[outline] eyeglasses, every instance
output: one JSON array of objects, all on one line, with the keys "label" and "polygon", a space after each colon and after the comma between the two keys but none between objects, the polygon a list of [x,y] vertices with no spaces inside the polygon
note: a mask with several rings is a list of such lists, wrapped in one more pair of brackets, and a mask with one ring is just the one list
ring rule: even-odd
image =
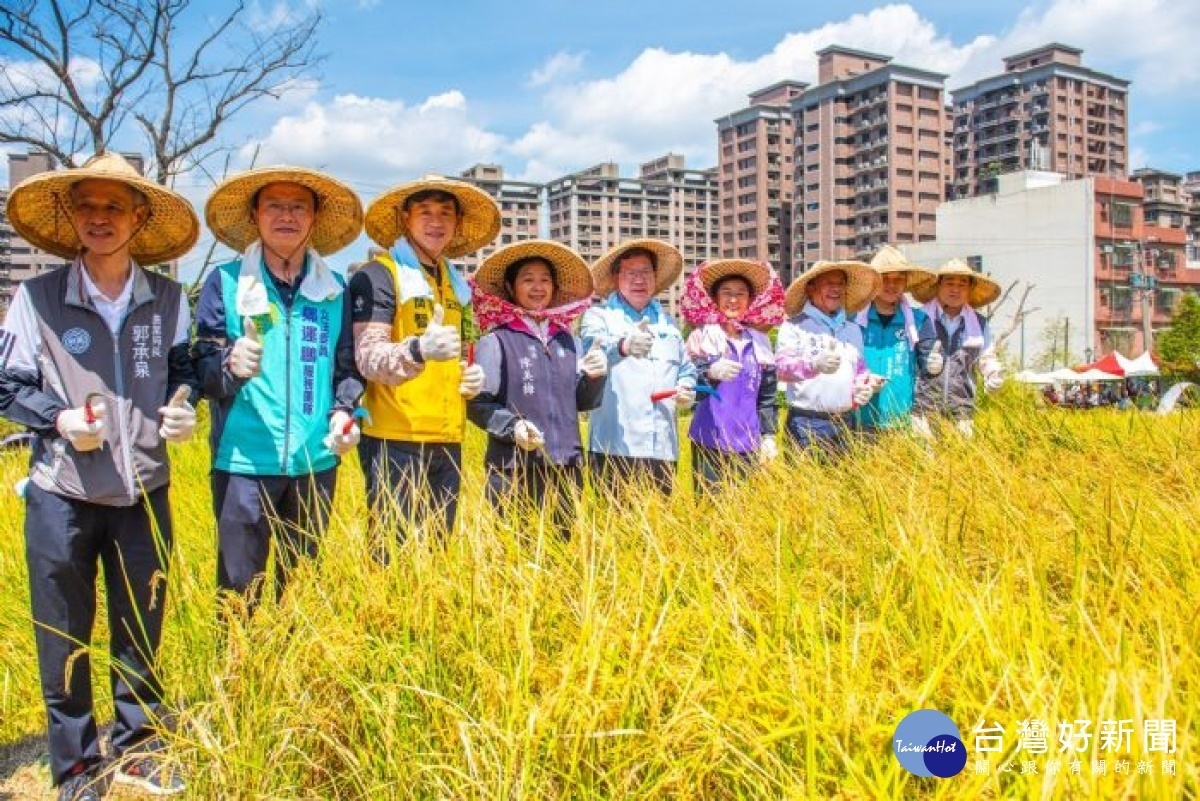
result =
[{"label": "eyeglasses", "polygon": [[261,205],[260,210],[269,216],[276,217],[290,216],[294,218],[302,218],[313,214],[313,210],[310,205],[303,203],[288,203],[273,201],[267,201]]},{"label": "eyeglasses", "polygon": [[622,270],[618,275],[633,280],[644,280],[648,281],[653,280],[655,273],[653,269],[640,269],[638,270]]}]

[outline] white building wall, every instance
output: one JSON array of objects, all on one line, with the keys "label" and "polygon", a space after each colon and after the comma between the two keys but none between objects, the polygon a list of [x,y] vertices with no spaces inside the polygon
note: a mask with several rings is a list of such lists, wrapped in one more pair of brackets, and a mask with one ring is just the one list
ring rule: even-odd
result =
[{"label": "white building wall", "polygon": [[1009,328],[1024,286],[1034,284],[1025,308],[1038,309],[1011,338],[1006,346],[1011,357],[1020,361],[1022,337],[1026,363],[1043,350],[1043,331],[1064,317],[1069,320],[1069,352],[1082,357],[1094,342],[1096,292],[1095,277],[1094,195],[1091,179],[1066,181],[1054,173],[1020,172],[1000,176],[998,193],[943,203],[938,207],[935,241],[902,245],[901,249],[911,261],[935,268],[951,258],[980,257],[983,271],[1006,289],[1014,282],[1021,283],[998,311],[991,328],[998,333]]}]

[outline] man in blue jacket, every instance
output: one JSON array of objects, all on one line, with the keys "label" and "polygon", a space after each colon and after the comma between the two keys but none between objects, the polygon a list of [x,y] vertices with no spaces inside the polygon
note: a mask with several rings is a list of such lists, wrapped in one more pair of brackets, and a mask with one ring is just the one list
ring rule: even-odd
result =
[{"label": "man in blue jacket", "polygon": [[876,391],[869,402],[854,411],[856,428],[869,436],[882,430],[908,427],[918,375],[933,377],[942,373],[943,358],[932,321],[920,307],[914,307],[905,296],[908,285],[932,277],[932,273],[911,263],[894,247],[886,244],[871,261],[871,265],[880,276],[880,289],[872,302],[855,316],[855,321],[863,331],[863,355]]},{"label": "man in blue jacket", "polygon": [[209,227],[219,240],[241,254],[214,270],[204,284],[197,310],[197,338],[193,354],[205,395],[210,399],[213,503],[218,527],[218,586],[245,595],[252,606],[258,599],[275,525],[276,545],[276,594],[283,592],[288,570],[300,556],[315,557],[333,499],[338,461],[358,443],[359,429],[353,413],[364,386],[355,366],[348,299],[344,281],[321,258],[350,244],[362,230],[362,204],[350,188],[323,173],[294,166],[256,169],[228,179],[215,189],[205,208]]},{"label": "man in blue jacket", "polygon": [[[600,407],[590,414],[588,451],[591,467],[599,482],[613,489],[615,481],[645,478],[665,494],[671,493],[680,448],[675,410],[691,406],[695,399],[696,369],[686,357],[681,331],[655,296],[672,286],[682,271],[681,253],[668,243],[652,239],[637,239],[623,242],[600,258],[591,268],[596,294],[605,300],[585,312],[581,324],[582,349],[586,353],[597,343],[609,359],[610,371]],[[657,401],[651,396],[671,394]]]}]

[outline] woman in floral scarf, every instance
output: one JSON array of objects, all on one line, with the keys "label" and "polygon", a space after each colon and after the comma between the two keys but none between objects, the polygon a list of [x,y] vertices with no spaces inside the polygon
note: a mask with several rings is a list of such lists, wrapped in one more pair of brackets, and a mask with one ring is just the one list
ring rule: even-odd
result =
[{"label": "woman in floral scarf", "polygon": [[502,512],[520,500],[549,513],[552,526],[564,538],[569,537],[575,499],[582,484],[583,451],[579,429],[579,412],[594,409],[600,403],[608,368],[607,358],[597,348],[580,357],[577,342],[570,332],[570,324],[589,307],[594,283],[583,259],[570,248],[551,241],[531,240],[501,248],[483,262],[476,274],[473,299],[478,325],[488,333],[479,340],[474,354],[486,377],[482,391],[468,403],[467,417],[489,435],[485,457],[488,499]]},{"label": "woman in floral scarf", "polygon": [[722,260],[703,264],[688,280],[681,309],[685,321],[694,328],[687,341],[687,353],[709,390],[697,406],[689,432],[692,441],[693,469],[698,490],[712,493],[724,473],[746,474],[755,458],[768,462],[778,454],[775,437],[777,427],[776,376],[772,347],[764,331],[783,321],[783,291],[775,272],[764,263],[744,260]]}]

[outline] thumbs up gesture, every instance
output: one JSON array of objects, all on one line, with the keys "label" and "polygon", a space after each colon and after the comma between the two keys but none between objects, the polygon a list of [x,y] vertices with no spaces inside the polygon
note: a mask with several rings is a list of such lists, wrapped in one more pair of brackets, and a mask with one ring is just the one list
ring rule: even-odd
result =
[{"label": "thumbs up gesture", "polygon": [[158,409],[162,422],[159,429],[159,434],[162,439],[172,442],[184,442],[191,438],[197,423],[196,411],[189,402],[191,389],[185,385],[178,386],[166,405]]},{"label": "thumbs up gesture", "polygon": [[447,361],[460,359],[461,346],[460,333],[456,327],[444,325],[444,307],[440,304],[436,304],[430,322],[425,331],[419,338],[418,345],[423,359],[429,361]]},{"label": "thumbs up gesture", "polygon": [[239,379],[248,380],[260,374],[263,348],[257,327],[251,317],[245,317],[243,325],[243,335],[236,340],[228,358],[228,366],[231,373]]},{"label": "thumbs up gesture", "polygon": [[842,361],[842,357],[838,349],[838,343],[835,338],[831,337],[827,341],[827,346],[825,350],[818,354],[815,361],[815,366],[822,374],[831,374],[837,372],[841,365]]},{"label": "thumbs up gesture", "polygon": [[597,341],[581,360],[579,366],[581,371],[590,379],[596,379],[605,376],[608,371],[608,360]]},{"label": "thumbs up gesture", "polygon": [[627,355],[637,358],[643,358],[649,355],[653,347],[654,337],[647,320],[643,318],[639,323],[635,331],[624,339],[621,350]]},{"label": "thumbs up gesture", "polygon": [[942,353],[942,345],[940,340],[936,342],[926,358],[926,373],[932,377],[940,375],[944,367],[944,357]]}]

